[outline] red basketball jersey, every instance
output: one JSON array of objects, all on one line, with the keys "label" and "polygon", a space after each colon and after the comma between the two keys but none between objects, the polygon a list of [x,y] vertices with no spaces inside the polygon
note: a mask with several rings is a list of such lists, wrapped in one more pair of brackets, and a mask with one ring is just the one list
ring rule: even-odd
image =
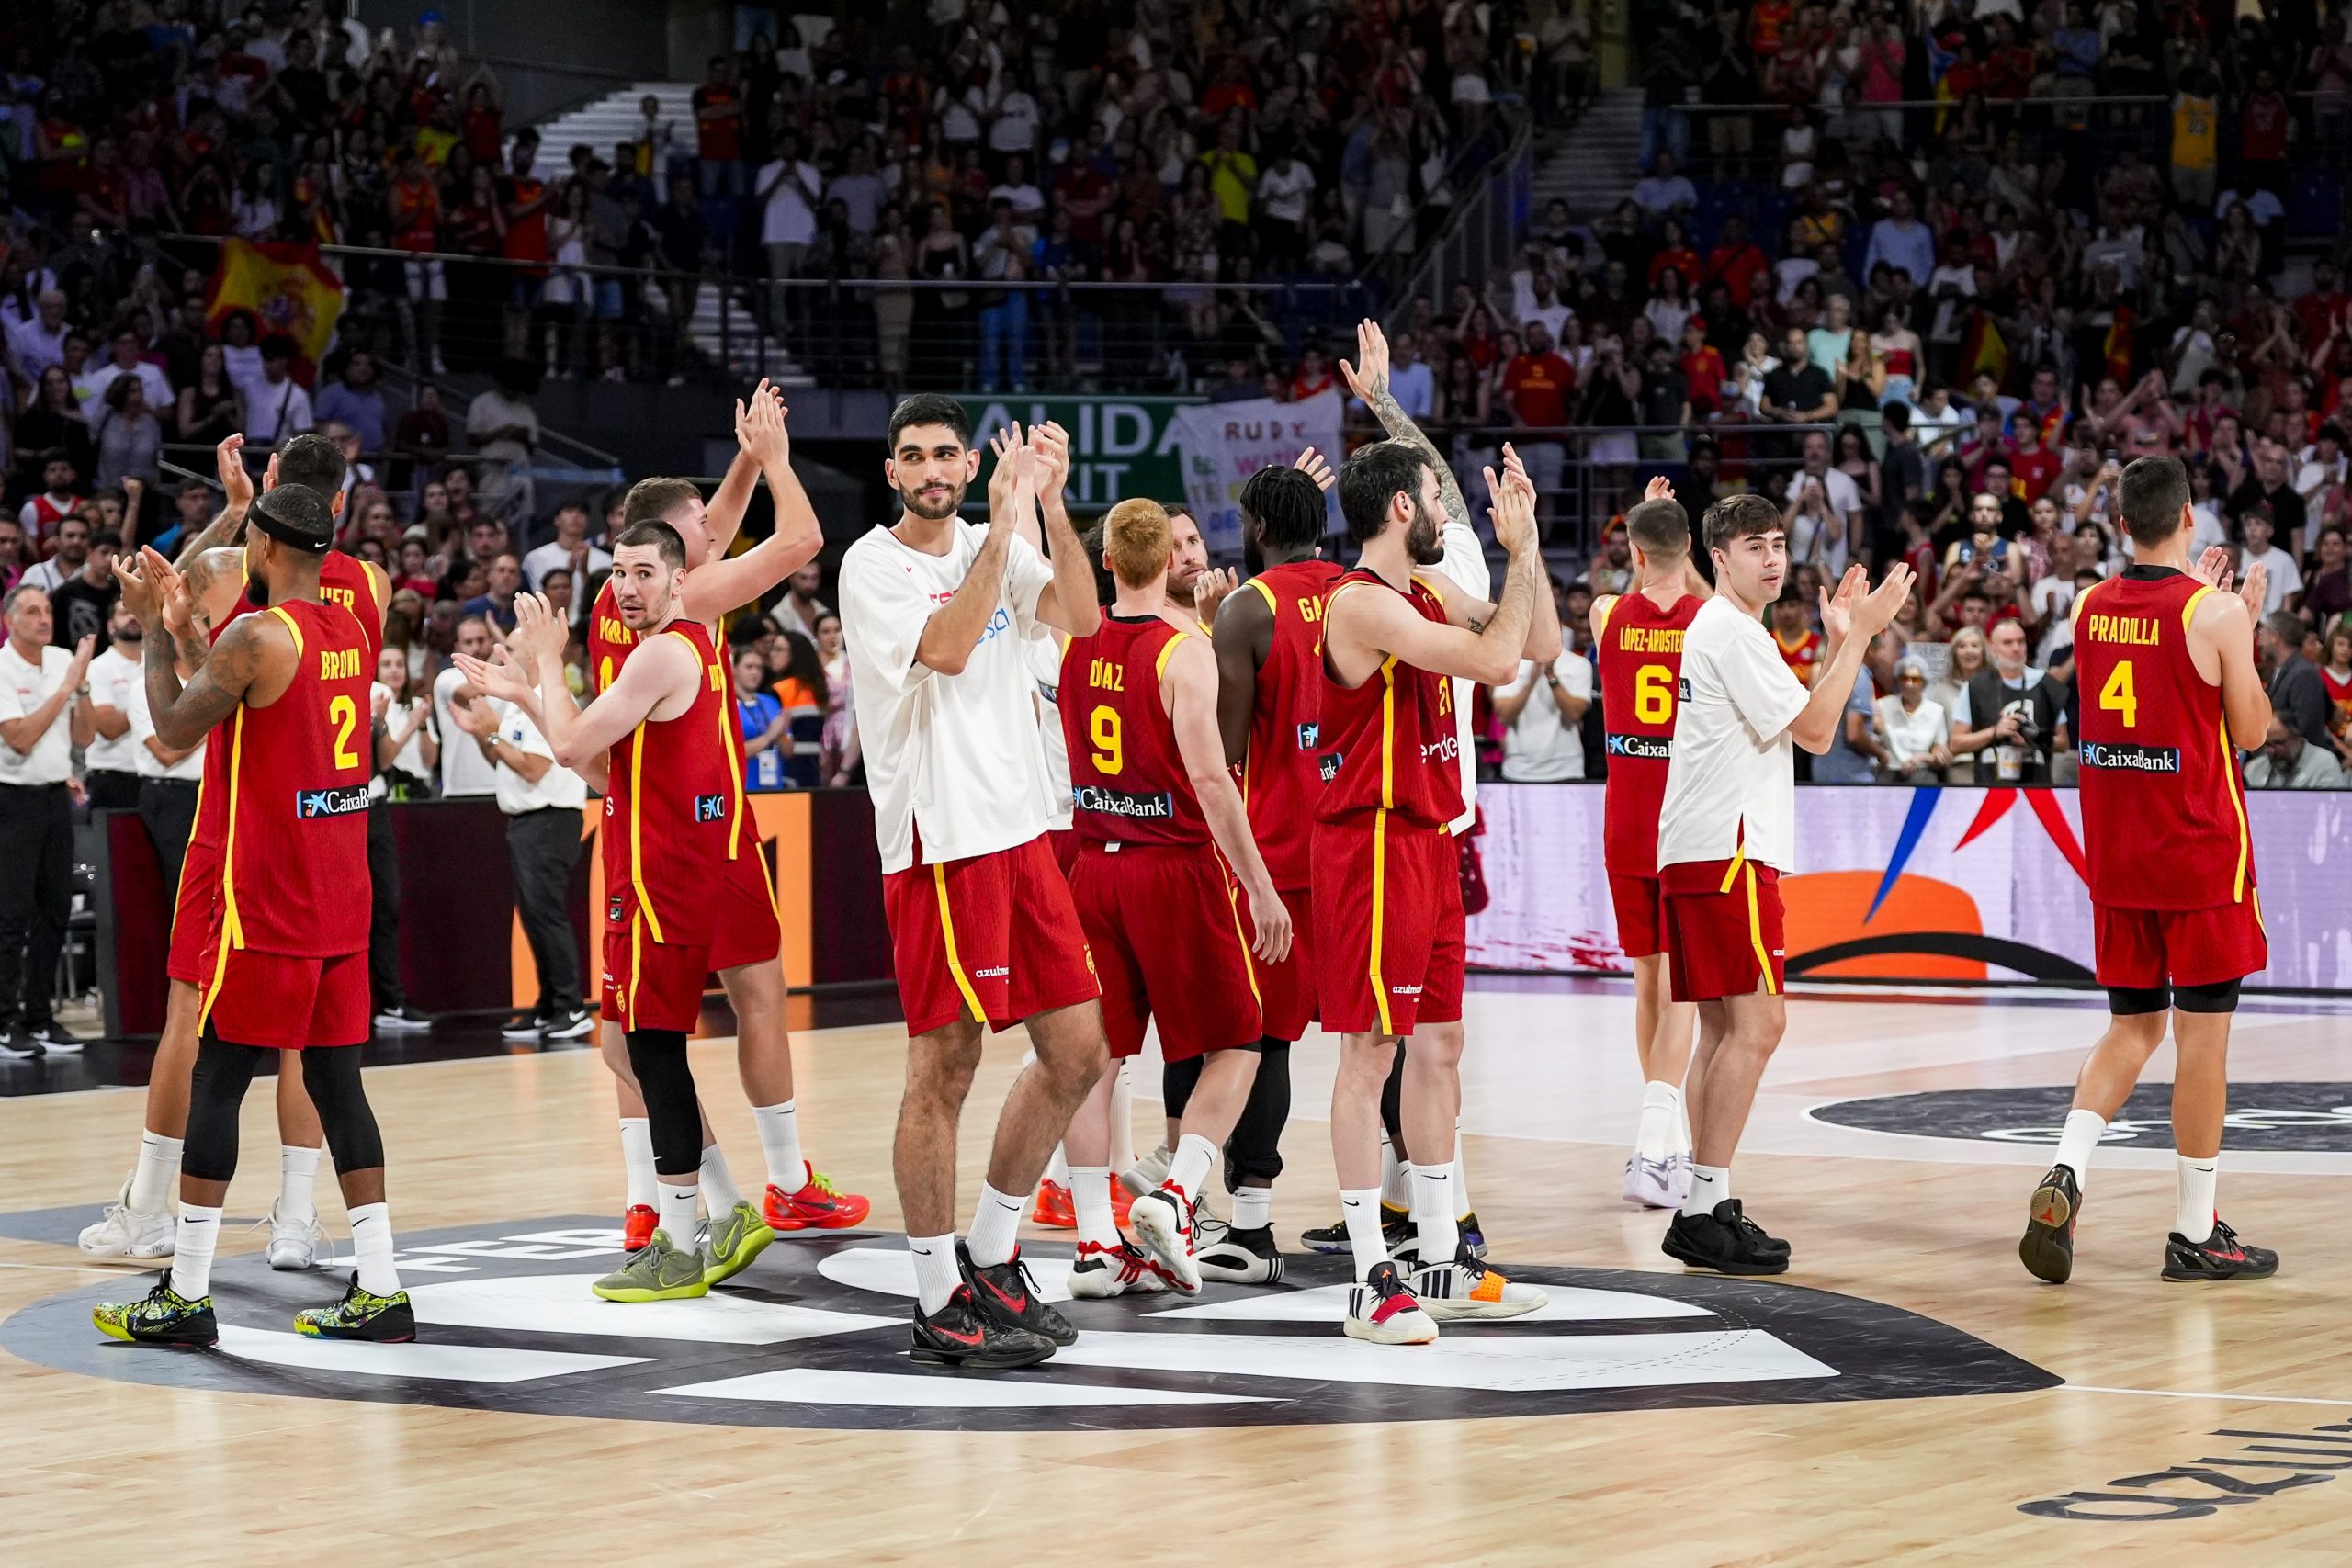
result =
[{"label": "red basketball jersey", "polygon": [[369,933],[369,901],[364,894],[370,764],[372,660],[357,622],[338,604],[294,602],[257,612],[281,622],[296,645],[296,674],[283,694],[265,707],[240,705],[212,739],[213,750],[225,758],[223,800],[222,946],[290,956],[334,957],[366,951]]},{"label": "red basketball jersey", "polygon": [[[353,615],[365,647],[367,676],[372,683],[377,657],[381,649],[384,604],[378,601],[375,580],[362,560],[339,551],[331,551],[322,559],[321,595],[328,609],[339,607]],[[213,744],[207,748],[190,842],[217,848],[221,842],[228,824],[228,749]],[[226,616],[209,629],[209,639],[215,645],[237,618],[260,611],[247,586]]]},{"label": "red basketball jersey", "polygon": [[2079,798],[2093,902],[2122,908],[2197,909],[2243,902],[2253,895],[2255,873],[2245,799],[2222,715],[2221,689],[2199,674],[2188,646],[2188,627],[2197,605],[2213,589],[2171,568],[2136,567],[2080,594],[2074,606],[2080,772]]},{"label": "red basketball jersey", "polygon": [[1105,613],[1094,636],[1069,640],[1063,651],[1057,705],[1068,747],[1073,806],[1072,828],[1082,840],[1102,843],[1199,846],[1211,842],[1209,831],[1178,748],[1172,721],[1163,703],[1159,680],[1170,656],[1193,634],[1179,630],[1159,616],[1125,617]]},{"label": "red basketball jersey", "polygon": [[1645,595],[1637,592],[1615,598],[1594,622],[1596,658],[1606,729],[1607,771],[1604,809],[1605,870],[1622,875],[1655,875],[1659,816],[1670,761],[1684,634],[1704,600],[1688,593],[1662,611]]},{"label": "red basketball jersey", "polygon": [[1252,831],[1274,885],[1281,889],[1306,889],[1313,822],[1325,785],[1340,767],[1337,749],[1325,744],[1320,723],[1325,679],[1320,666],[1323,598],[1342,570],[1335,562],[1311,558],[1272,567],[1247,584],[1265,598],[1273,624],[1266,660],[1258,671],[1250,742],[1242,771],[1241,785]]},{"label": "red basketball jersey", "polygon": [[[732,679],[731,663],[718,639],[707,629],[704,640],[718,672],[725,700],[719,709],[720,739],[730,763],[732,783],[725,857],[731,860],[741,855],[751,840],[743,826],[748,818],[743,795],[744,769],[741,766],[740,739],[734,722],[737,696]],[[606,690],[641,638],[622,621],[608,577],[593,607],[588,642],[591,688],[595,694]]]},{"label": "red basketball jersey", "polygon": [[732,718],[732,704],[707,630],[696,623],[677,621],[652,636],[675,636],[692,649],[702,671],[693,706],[673,719],[643,721],[610,752],[602,851],[608,899],[627,900],[642,916],[647,939],[684,947],[709,943],[714,931],[715,885],[738,825],[741,776],[722,737],[721,724]]},{"label": "red basketball jersey", "polygon": [[[1352,822],[1373,813],[1379,823],[1442,830],[1464,811],[1451,679],[1405,663],[1392,655],[1361,686],[1348,688],[1329,675],[1327,649],[1317,742],[1340,759],[1317,804],[1317,819],[1329,823]],[[1398,592],[1375,573],[1357,568],[1340,575],[1324,599],[1325,615],[1346,593],[1355,592]],[[1442,601],[1417,577],[1402,595],[1428,620],[1445,621]]]}]

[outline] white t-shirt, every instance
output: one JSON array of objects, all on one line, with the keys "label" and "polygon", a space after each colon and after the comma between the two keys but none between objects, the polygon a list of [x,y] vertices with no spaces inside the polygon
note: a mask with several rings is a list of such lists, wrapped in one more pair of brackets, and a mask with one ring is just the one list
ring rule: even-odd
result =
[{"label": "white t-shirt", "polygon": [[842,613],[882,869],[887,874],[915,864],[917,832],[924,864],[983,855],[1023,845],[1049,829],[1057,804],[1041,737],[1028,640],[1038,629],[1035,606],[1053,572],[1035,549],[1016,536],[1010,545],[998,606],[961,673],[947,676],[921,664],[915,656],[929,616],[953,598],[986,540],[986,526],[956,523],[945,555],[932,555],[909,547],[887,526],[873,527],[846,551],[840,578]]},{"label": "white t-shirt", "polygon": [[243,386],[243,432],[248,443],[259,447],[276,445],[288,436],[311,431],[314,422],[308,392],[289,377],[285,382],[273,385],[265,378]]},{"label": "white t-shirt", "polygon": [[[772,180],[776,182],[764,205],[762,243],[813,244],[816,237],[816,217],[800,186],[783,175],[784,165],[780,159],[762,166],[755,180],[754,191],[766,188]],[[797,165],[800,179],[809,191],[822,191],[822,177],[815,166],[802,160]]]},{"label": "white t-shirt", "polygon": [[2288,595],[2303,591],[2304,584],[2294,558],[2289,552],[2275,544],[2259,555],[2247,554],[2245,565],[2249,568],[2257,563],[2264,565],[2268,572],[2263,613],[2267,615],[2279,611]]},{"label": "white t-shirt", "polygon": [[111,412],[104,396],[113,381],[127,374],[135,376],[141,384],[148,411],[159,413],[175,406],[175,395],[164,370],[142,360],[135,364],[130,371],[124,371],[111,361],[87,373],[88,398],[83,402],[83,412],[95,437]]},{"label": "white t-shirt", "polygon": [[1390,390],[1403,412],[1411,419],[1423,420],[1430,417],[1433,409],[1434,382],[1433,372],[1426,363],[1416,360],[1413,364],[1395,367],[1390,374]]},{"label": "white t-shirt", "polygon": [[[20,657],[12,642],[0,642],[0,720],[20,720],[38,709],[65,682],[74,656],[70,650],[50,645],[40,649],[38,665]],[[0,785],[43,785],[65,783],[72,772],[71,714],[74,701],[69,697],[47,729],[34,740],[28,755],[0,742]]]},{"label": "white t-shirt", "polygon": [[[429,709],[426,721],[406,736],[390,767],[416,780],[430,782],[432,775],[423,760],[423,739],[434,729]],[[390,689],[379,682],[371,682],[371,704],[378,699],[387,702],[383,723],[388,734],[405,730],[414,709],[424,705],[424,699],[415,699],[405,705],[391,700]],[[380,771],[370,775],[370,795],[373,799],[384,799],[390,791]]]},{"label": "white t-shirt", "polygon": [[1877,698],[1876,714],[1884,744],[1899,766],[1923,763],[1933,747],[1947,739],[1947,717],[1941,705],[1923,697],[1917,710],[1905,710],[1898,694]]},{"label": "white t-shirt", "polygon": [[1658,866],[1731,860],[1744,846],[1747,858],[1787,874],[1794,870],[1794,769],[1790,726],[1805,707],[1810,694],[1784,662],[1761,622],[1718,595],[1701,606],[1686,633],[1672,754],[1659,818]]},{"label": "white t-shirt", "polygon": [[[1841,520],[1849,514],[1862,510],[1862,502],[1859,489],[1852,478],[1841,470],[1832,467],[1819,477],[1828,507]],[[1781,491],[1781,500],[1793,499],[1800,485],[1815,477],[1801,470]]]},{"label": "white t-shirt", "polygon": [[1067,738],[1058,716],[1058,685],[1061,665],[1068,639],[1057,630],[1046,626],[1027,640],[1029,663],[1035,681],[1036,705],[1048,776],[1057,794],[1051,826],[1054,830],[1068,830],[1073,826],[1074,809],[1069,773]]},{"label": "white t-shirt", "polygon": [[[1481,601],[1492,599],[1491,574],[1482,544],[1475,529],[1464,524],[1449,520],[1442,532],[1443,557],[1434,569],[1457,588]],[[1454,836],[1467,832],[1476,822],[1476,762],[1471,715],[1475,682],[1456,678],[1453,694],[1457,733],[1457,756],[1464,810],[1448,826]]]},{"label": "white t-shirt", "polygon": [[198,783],[202,777],[207,742],[201,741],[177,762],[166,766],[153,752],[148,743],[156,736],[143,680],[132,682],[129,696],[130,739],[135,745],[135,771],[141,779],[175,780]]},{"label": "white t-shirt", "polygon": [[472,739],[454,719],[451,698],[466,682],[463,671],[453,666],[441,671],[434,682],[433,696],[435,728],[443,741],[440,753],[440,794],[445,797],[493,795],[497,788],[496,771]]},{"label": "white t-shirt", "polygon": [[[1531,695],[1505,733],[1502,777],[1508,782],[1547,783],[1584,779],[1585,762],[1579,726],[1566,722],[1549,683],[1537,677]],[[1569,697],[1590,701],[1594,669],[1588,658],[1566,649],[1553,662],[1552,670]],[[1524,682],[1538,669],[1534,660],[1522,660],[1518,679]]]},{"label": "white t-shirt", "polygon": [[[535,782],[526,780],[521,773],[502,762],[495,767],[497,804],[503,813],[513,816],[550,807],[581,808],[588,798],[585,784],[574,771],[553,764]],[[553,750],[525,711],[517,705],[501,702],[495,705],[500,715],[499,740],[526,755],[553,759]],[[480,744],[471,735],[464,735],[463,741],[480,753]]]},{"label": "white t-shirt", "polygon": [[1306,223],[1309,201],[1317,184],[1309,165],[1295,157],[1273,162],[1260,177],[1257,193],[1262,210],[1269,217],[1294,224]]},{"label": "white t-shirt", "polygon": [[2052,663],[2053,651],[2072,646],[2073,638],[2070,612],[2076,590],[2071,574],[2064,579],[2052,574],[2037,581],[2030,591],[2030,602],[2037,617],[2045,624],[2035,651],[2036,661],[2045,667]]},{"label": "white t-shirt", "polygon": [[[127,657],[119,647],[111,646],[93,659],[88,672],[94,706],[113,709],[129,720],[132,709],[131,690],[140,689],[143,702],[143,660]],[[89,772],[138,773],[137,755],[141,749],[133,734],[128,729],[119,739],[108,739],[101,732],[85,750],[85,765]]]},{"label": "white t-shirt", "polygon": [[[572,555],[560,542],[552,540],[529,551],[521,561],[526,584],[536,592],[548,571],[571,569]],[[608,552],[590,544],[586,547],[583,569],[573,575],[573,607],[576,611],[582,605],[589,580],[596,573],[610,570],[613,558]]]}]

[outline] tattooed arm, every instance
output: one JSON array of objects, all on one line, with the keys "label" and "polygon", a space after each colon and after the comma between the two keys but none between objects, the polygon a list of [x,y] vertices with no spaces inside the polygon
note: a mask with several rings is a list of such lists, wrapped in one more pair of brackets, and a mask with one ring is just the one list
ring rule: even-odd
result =
[{"label": "tattooed arm", "polygon": [[1358,358],[1355,364],[1341,359],[1339,367],[1351,392],[1374,412],[1389,437],[1417,446],[1438,477],[1447,523],[1471,526],[1471,514],[1446,457],[1399,406],[1389,387],[1389,346],[1380,324],[1368,319],[1357,325]]}]

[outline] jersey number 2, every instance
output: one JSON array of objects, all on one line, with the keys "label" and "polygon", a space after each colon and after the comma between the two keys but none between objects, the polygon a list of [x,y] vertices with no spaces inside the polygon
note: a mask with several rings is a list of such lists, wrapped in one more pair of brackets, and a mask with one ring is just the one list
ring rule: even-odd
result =
[{"label": "jersey number 2", "polygon": [[1636,671],[1635,693],[1635,716],[1640,723],[1656,725],[1668,723],[1672,719],[1675,696],[1674,678],[1668,667],[1652,664],[1640,666]]},{"label": "jersey number 2", "polygon": [[355,769],[361,766],[361,760],[357,753],[350,750],[349,743],[356,723],[356,709],[355,701],[348,695],[337,695],[331,700],[329,706],[330,722],[337,724],[338,728],[334,756],[334,764],[338,769]]},{"label": "jersey number 2", "polygon": [[1093,708],[1089,720],[1089,733],[1094,747],[1091,761],[1097,771],[1107,775],[1115,775],[1123,771],[1123,750],[1120,716],[1115,709],[1106,705]]},{"label": "jersey number 2", "polygon": [[2137,704],[2132,662],[2126,659],[2118,662],[2101,690],[2098,700],[2102,710],[2120,711],[2124,728],[2136,728]]}]

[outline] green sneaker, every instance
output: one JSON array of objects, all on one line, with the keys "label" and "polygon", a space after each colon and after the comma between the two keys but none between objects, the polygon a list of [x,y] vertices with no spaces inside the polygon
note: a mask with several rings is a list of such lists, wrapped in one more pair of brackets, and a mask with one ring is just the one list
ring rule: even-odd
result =
[{"label": "green sneaker", "polygon": [[743,1271],[775,1239],[776,1235],[752,1203],[741,1201],[723,1220],[714,1219],[707,1229],[706,1266],[702,1276],[706,1285],[716,1285]]},{"label": "green sneaker", "polygon": [[657,1229],[647,1246],[632,1256],[621,1269],[597,1281],[592,1288],[594,1294],[606,1300],[626,1303],[640,1303],[703,1297],[708,1291],[701,1248],[682,1251],[673,1245],[665,1231]]},{"label": "green sneaker", "polygon": [[344,1296],[333,1306],[303,1310],[294,1317],[297,1332],[307,1337],[381,1343],[405,1343],[416,1339],[416,1322],[407,1292],[400,1291],[390,1296],[379,1296],[360,1289],[356,1277]]},{"label": "green sneaker", "polygon": [[93,1323],[103,1333],[115,1339],[132,1343],[207,1348],[217,1344],[220,1333],[210,1296],[190,1302],[172,1290],[168,1271],[158,1279],[149,1295],[134,1303],[101,1303],[93,1309]]}]

